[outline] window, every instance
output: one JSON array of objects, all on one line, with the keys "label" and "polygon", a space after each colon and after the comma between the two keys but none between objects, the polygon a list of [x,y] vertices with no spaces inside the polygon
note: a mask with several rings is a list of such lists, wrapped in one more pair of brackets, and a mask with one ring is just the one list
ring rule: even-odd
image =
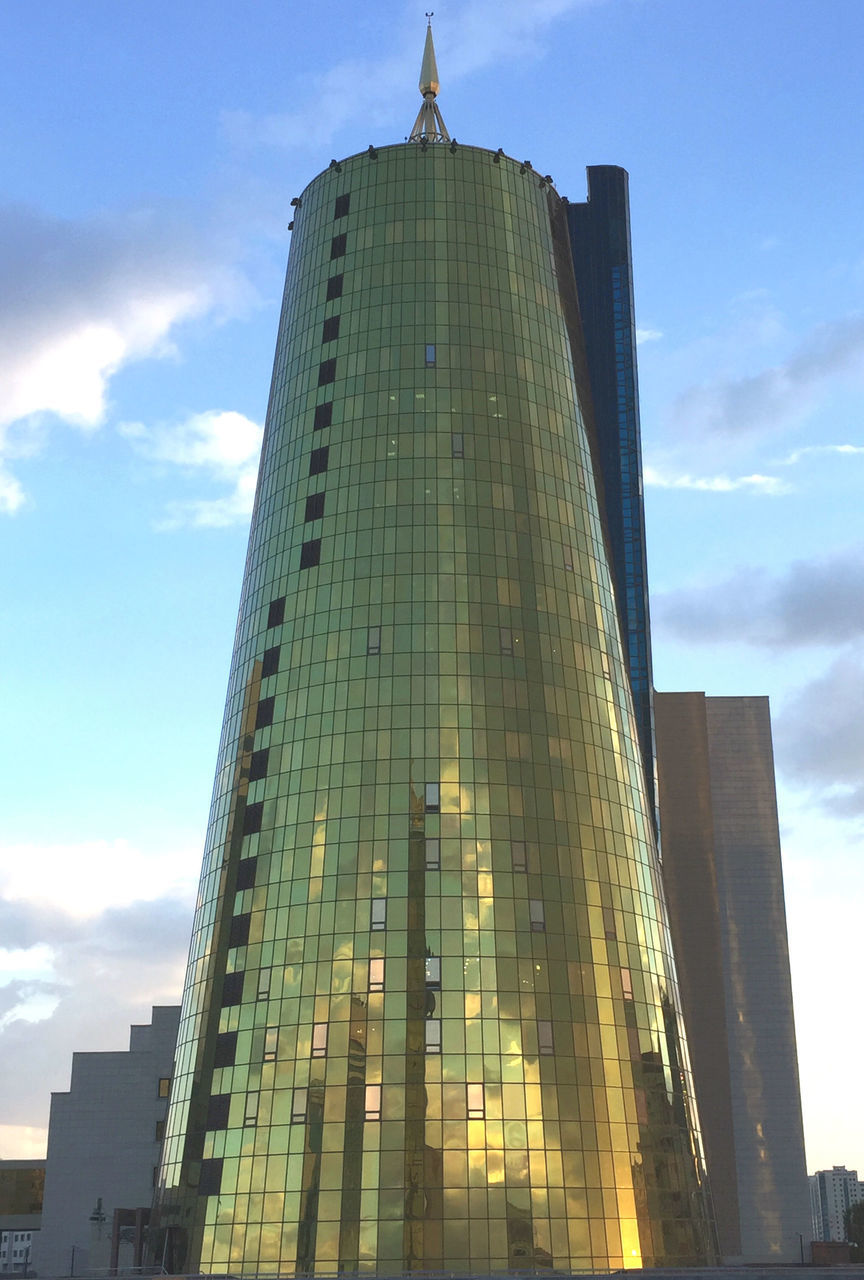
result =
[{"label": "window", "polygon": [[370,926],[372,930],[384,930],[386,927],[386,898],[373,898],[371,901]]},{"label": "window", "polygon": [[381,1117],[381,1085],[377,1084],[365,1086],[365,1120],[378,1121]]},{"label": "window", "polygon": [[554,1051],[553,1029],[552,1022],[548,1020],[542,1020],[537,1023],[538,1037],[538,1047],[540,1055],[552,1055]]},{"label": "window", "polygon": [[251,911],[233,917],[230,924],[228,944],[229,948],[245,946],[248,942],[251,922]]},{"label": "window", "polygon": [[617,935],[614,910],[609,907],[603,907],[602,911],[605,936],[608,939],[614,939]]},{"label": "window", "polygon": [[264,778],[267,774],[269,754],[269,748],[265,748],[252,753],[249,771],[249,781],[256,781]]},{"label": "window", "polygon": [[242,830],[244,835],[253,834],[261,831],[263,812],[263,802],[256,802],[247,805],[244,813]]},{"label": "window", "polygon": [[211,1096],[209,1100],[206,1127],[209,1130],[228,1128],[231,1095],[226,1093]]},{"label": "window", "polygon": [[434,989],[440,988],[441,982],[441,961],[439,956],[428,956],[425,961],[425,984],[427,988]]},{"label": "window", "polygon": [[484,1086],[481,1084],[467,1084],[467,1113],[469,1119],[481,1119],[485,1117],[485,1109]]},{"label": "window", "polygon": [[425,839],[425,864],[427,870],[435,870],[440,869],[440,840],[436,837],[429,837]]},{"label": "window", "polygon": [[257,707],[255,727],[256,730],[266,727],[272,724],[273,720],[275,701],[275,697],[271,696],[260,700]]},{"label": "window", "polygon": [[243,1127],[254,1127],[257,1123],[259,1104],[259,1092],[252,1092],[247,1094],[245,1101]]},{"label": "window", "polygon": [[165,1129],[165,1125],[166,1123],[164,1119],[160,1119],[155,1122],[155,1141],[160,1142],[164,1139]]},{"label": "window", "polygon": [[327,280],[326,301],[334,300],[342,297],[344,280],[344,275],[340,273],[332,276]]},{"label": "window", "polygon": [[633,991],[631,974],[629,968],[621,968],[621,977],[623,996],[625,1000],[633,1000]]},{"label": "window", "polygon": [[311,1057],[322,1057],[326,1056],[327,1049],[328,1027],[328,1023],[313,1023],[311,1050]]},{"label": "window", "polygon": [[384,989],[384,970],[385,962],[383,958],[374,958],[369,961],[368,978],[368,988],[369,992],[382,992]]},{"label": "window", "polygon": [[335,382],[336,364],[336,357],[320,362],[319,368],[318,385],[320,386]]},{"label": "window", "polygon": [[367,655],[372,656],[376,656],[380,654],[381,648],[381,630],[380,626],[375,626],[368,629],[367,638]]},{"label": "window", "polygon": [[511,629],[502,627],[499,630],[500,652],[504,655],[512,655],[513,651],[513,642]]},{"label": "window", "polygon": [[322,328],[322,343],[326,343],[337,339],[339,335],[340,321],[340,315],[335,315],[324,320]]},{"label": "window", "polygon": [[268,613],[267,628],[269,629],[282,624],[284,620],[285,604],[285,596],[272,600],[269,606]]},{"label": "window", "polygon": [[332,238],[331,245],[331,250],[330,259],[334,260],[345,255],[347,244],[347,233],[340,233]]},{"label": "window", "polygon": [[441,1054],[441,1020],[432,1018],[425,1021],[425,1050],[427,1054]]},{"label": "window", "polygon": [[527,871],[527,852],[525,842],[519,841],[511,842],[511,852],[512,866],[514,871]]},{"label": "window", "polygon": [[325,499],[324,491],[309,495],[306,499],[304,521],[308,522],[322,517],[324,513]]},{"label": "window", "polygon": [[263,1055],[264,1061],[275,1061],[277,1054],[278,1044],[279,1028],[275,1026],[265,1028],[265,1034]]},{"label": "window", "polygon": [[305,1123],[307,1111],[308,1099],[308,1088],[295,1088],[293,1091],[291,1111],[291,1123]]},{"label": "window", "polygon": [[318,430],[330,427],[332,423],[333,401],[317,405],[315,411],[313,425],[313,430]]},{"label": "window", "polygon": [[271,975],[272,971],[270,968],[260,969],[258,977],[257,1000],[264,1000],[269,999],[271,983]]},{"label": "window", "polygon": [[464,458],[464,437],[462,432],[458,433],[452,433],[451,438],[451,454],[453,458]]},{"label": "window", "polygon": [[242,1002],[244,979],[245,975],[243,971],[231,973],[224,975],[222,991],[222,1007],[236,1006]]},{"label": "window", "polygon": [[198,1188],[198,1195],[218,1195],[221,1188],[221,1183],[223,1162],[222,1158],[212,1158],[202,1160]]},{"label": "window", "polygon": [[436,348],[434,344],[426,344],[425,351],[425,363],[427,367],[435,366],[436,361]]},{"label": "window", "polygon": [[531,930],[537,932],[545,932],[545,914],[544,905],[542,900],[529,900],[529,913]]},{"label": "window", "polygon": [[320,563],[321,547],[321,539],[313,539],[303,543],[301,549],[300,562],[299,567],[301,570],[315,567]]},{"label": "window", "polygon": [[329,446],[323,446],[312,450],[310,455],[309,468],[309,475],[312,476],[326,472],[328,468],[329,452]]},{"label": "window", "polygon": [[170,1091],[171,1077],[161,1077],[158,1081],[158,1097],[163,1098],[168,1098]]},{"label": "window", "polygon": [[214,1057],[214,1068],[234,1066],[236,1051],[237,1031],[219,1033],[217,1036]]},{"label": "window", "polygon": [[434,783],[427,783],[425,786],[425,812],[440,812],[440,784],[436,782]]},{"label": "window", "polygon": [[266,649],[262,657],[262,679],[277,674],[279,668],[280,646],[277,645]]},{"label": "window", "polygon": [[334,214],[334,219],[342,217],[347,215],[349,211],[350,199],[350,193],[345,193],[337,197],[335,201]]}]

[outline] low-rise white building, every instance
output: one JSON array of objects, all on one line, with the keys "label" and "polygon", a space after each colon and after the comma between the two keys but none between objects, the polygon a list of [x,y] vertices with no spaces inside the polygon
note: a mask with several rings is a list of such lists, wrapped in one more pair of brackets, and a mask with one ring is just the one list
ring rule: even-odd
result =
[{"label": "low-rise white building", "polygon": [[35,1269],[40,1277],[68,1276],[109,1267],[114,1209],[150,1208],[155,1172],[159,1160],[180,1014],[178,1007],[153,1007],[151,1024],[132,1027],[128,1052],[76,1052],[73,1057],[70,1092],[52,1094],[41,1232],[34,1246]]}]

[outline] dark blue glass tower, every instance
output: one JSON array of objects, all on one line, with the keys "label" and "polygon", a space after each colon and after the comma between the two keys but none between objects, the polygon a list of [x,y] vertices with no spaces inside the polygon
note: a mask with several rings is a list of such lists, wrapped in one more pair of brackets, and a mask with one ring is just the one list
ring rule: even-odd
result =
[{"label": "dark blue glass tower", "polygon": [[629,206],[627,171],[616,166],[592,166],[588,168],[588,201],[569,205],[567,213],[594,413],[597,482],[603,507],[621,636],[632,688],[639,740],[644,762],[648,794],[655,816],[657,811],[652,669],[647,576]]}]

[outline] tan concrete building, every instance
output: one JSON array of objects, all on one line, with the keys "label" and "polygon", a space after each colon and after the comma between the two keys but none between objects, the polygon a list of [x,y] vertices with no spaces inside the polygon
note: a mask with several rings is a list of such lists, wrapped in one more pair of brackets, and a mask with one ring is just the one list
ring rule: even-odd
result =
[{"label": "tan concrete building", "polygon": [[810,1222],[768,700],[762,697],[709,697],[697,692],[654,695],[664,876],[673,942],[722,1253],[726,1262],[801,1262],[809,1244]]}]

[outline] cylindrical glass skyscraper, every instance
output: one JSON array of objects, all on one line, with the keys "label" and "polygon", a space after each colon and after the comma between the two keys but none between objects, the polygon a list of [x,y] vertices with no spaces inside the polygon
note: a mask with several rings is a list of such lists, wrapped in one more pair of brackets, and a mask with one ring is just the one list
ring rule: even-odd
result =
[{"label": "cylindrical glass skyscraper", "polygon": [[415,141],[353,156],[316,177],[298,202],[207,847],[184,1001],[155,1232],[169,1267],[235,1275],[597,1269],[709,1262],[709,1231],[656,852],[577,382],[581,338],[564,208],[546,180],[498,152]]}]

